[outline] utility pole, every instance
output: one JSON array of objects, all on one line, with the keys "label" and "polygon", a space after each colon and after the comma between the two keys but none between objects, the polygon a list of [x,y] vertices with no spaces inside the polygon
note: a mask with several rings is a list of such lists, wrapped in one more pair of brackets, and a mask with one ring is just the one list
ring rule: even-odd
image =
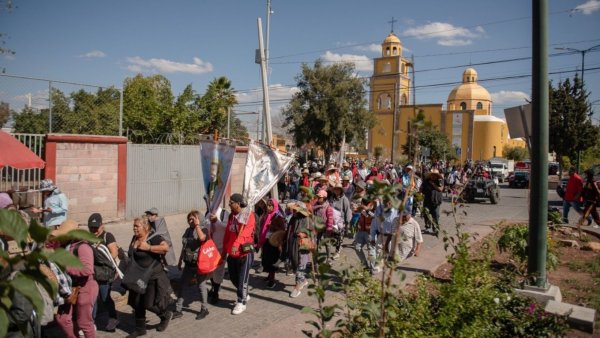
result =
[{"label": "utility pole", "polygon": [[[584,87],[584,80],[585,60],[585,56],[587,52],[593,51],[599,48],[600,48],[600,45],[596,45],[594,46],[584,50],[577,49],[568,47],[566,48],[561,47],[557,48],[554,49],[558,50],[562,50],[574,52],[582,54],[581,55],[581,78],[582,90]],[[577,156],[577,172],[580,173],[581,151],[578,151]]]},{"label": "utility pole", "polygon": [[[271,122],[270,108],[269,93],[266,64],[265,51],[263,48],[263,44],[262,23],[260,16],[257,20],[258,32],[259,46],[260,60],[263,95],[264,121],[266,128],[266,143],[270,146],[272,146],[273,141],[272,137]],[[278,198],[277,185],[275,185],[271,192],[273,198]]]},{"label": "utility pole", "polygon": [[547,172],[548,168],[549,130],[549,103],[548,70],[547,60],[548,56],[548,0],[533,0],[532,11],[533,16],[532,25],[532,44],[533,48],[532,61],[532,134],[531,141],[532,145],[531,168],[531,200],[536,202],[529,205],[528,267],[528,275],[533,279],[529,280],[534,286],[545,289],[547,288],[546,271],[547,231],[547,218],[548,214],[547,205],[548,177]]},{"label": "utility pole", "polygon": [[[397,135],[396,131],[397,127],[398,102],[399,93],[399,81],[395,83],[394,88],[394,96],[393,100],[394,104],[393,119],[392,130],[392,134],[391,157],[391,163],[394,164],[395,155],[396,149],[396,139]],[[402,79],[399,75],[398,80]]]}]

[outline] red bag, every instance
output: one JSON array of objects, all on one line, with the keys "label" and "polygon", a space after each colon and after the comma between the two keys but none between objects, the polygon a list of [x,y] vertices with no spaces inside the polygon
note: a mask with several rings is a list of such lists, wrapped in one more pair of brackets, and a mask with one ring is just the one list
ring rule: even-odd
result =
[{"label": "red bag", "polygon": [[204,275],[213,272],[218,266],[221,260],[221,255],[213,240],[209,238],[200,246],[198,255],[197,266],[197,274]]}]

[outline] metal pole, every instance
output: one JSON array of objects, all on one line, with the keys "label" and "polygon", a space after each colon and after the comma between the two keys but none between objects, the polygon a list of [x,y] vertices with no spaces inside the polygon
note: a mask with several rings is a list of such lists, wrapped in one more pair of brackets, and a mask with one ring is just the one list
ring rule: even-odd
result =
[{"label": "metal pole", "polygon": [[549,146],[549,104],[548,71],[547,61],[548,55],[547,45],[548,37],[548,0],[533,0],[532,41],[533,48],[532,63],[532,124],[531,199],[534,203],[530,203],[529,210],[529,236],[528,271],[532,284],[541,288],[547,288],[546,271],[547,231],[547,201],[548,177],[547,173],[548,163],[547,157]]},{"label": "metal pole", "polygon": [[231,110],[228,106],[227,121],[227,137],[229,140],[230,136],[230,126],[231,114]]},{"label": "metal pole", "polygon": [[48,133],[52,133],[52,81],[49,81],[49,122]]},{"label": "metal pole", "polygon": [[269,44],[270,38],[269,40],[270,32],[270,26],[271,6],[271,1],[267,0],[267,13],[266,20],[267,18],[266,25],[266,31],[265,52],[265,64],[268,71],[269,53]]},{"label": "metal pole", "polygon": [[[262,80],[263,96],[264,118],[264,122],[266,129],[266,139],[268,145],[272,146],[273,141],[272,137],[271,122],[270,107],[269,96],[269,92],[265,59],[263,44],[262,23],[260,18],[257,19],[259,46],[260,59]],[[279,198],[278,194],[277,185],[274,185],[271,191],[271,196],[274,198]]]},{"label": "metal pole", "polygon": [[120,95],[119,114],[119,136],[122,136],[123,130],[123,98],[124,94],[123,92],[123,88],[121,88],[120,91]]}]

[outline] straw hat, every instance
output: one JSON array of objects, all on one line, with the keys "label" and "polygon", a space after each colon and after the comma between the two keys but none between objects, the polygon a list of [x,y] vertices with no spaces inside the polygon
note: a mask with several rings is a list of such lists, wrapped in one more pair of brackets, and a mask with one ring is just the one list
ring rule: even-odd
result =
[{"label": "straw hat", "polygon": [[59,225],[57,229],[53,230],[50,234],[50,237],[57,237],[68,234],[70,232],[78,229],[78,224],[76,221],[72,220],[66,220],[61,224]]}]

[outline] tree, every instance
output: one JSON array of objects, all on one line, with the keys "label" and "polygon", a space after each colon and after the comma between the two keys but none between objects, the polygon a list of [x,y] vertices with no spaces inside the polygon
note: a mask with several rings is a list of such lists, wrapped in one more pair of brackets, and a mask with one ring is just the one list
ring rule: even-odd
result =
[{"label": "tree", "polygon": [[40,111],[36,111],[30,107],[25,107],[22,111],[18,113],[14,111],[11,112],[14,123],[13,126],[13,130],[17,133],[46,134],[49,130],[48,125],[48,109],[43,109]]},{"label": "tree", "polygon": [[567,156],[572,160],[576,158],[578,153],[594,146],[600,136],[600,132],[598,127],[593,125],[589,118],[590,110],[590,106],[587,100],[589,95],[586,91],[579,77],[576,74],[572,83],[568,78],[563,82],[559,82],[557,88],[553,88],[551,81],[550,83],[549,98],[550,102],[549,133],[551,136],[549,140],[550,151],[555,151],[562,167],[562,157]]},{"label": "tree", "polygon": [[418,144],[421,149],[425,148],[429,149],[429,159],[433,162],[441,160],[449,160],[456,159],[456,152],[446,135],[433,125],[431,121],[426,121],[424,113],[419,109],[416,116],[411,121],[411,133],[408,138],[406,144],[402,145],[403,152],[410,158],[414,158],[416,154],[416,147],[411,145]]},{"label": "tree", "polygon": [[344,137],[347,143],[364,140],[366,133],[375,123],[375,119],[372,113],[366,109],[366,94],[364,81],[354,75],[354,66],[350,63],[342,63],[325,66],[321,60],[317,60],[312,68],[306,64],[302,64],[301,73],[296,78],[299,91],[294,94],[289,104],[282,109],[284,120],[283,127],[292,133],[296,144],[300,146],[313,142],[317,146],[322,148],[327,159],[341,144]]},{"label": "tree", "polygon": [[127,130],[129,135],[134,135],[137,142],[146,143],[153,143],[155,139],[159,138],[162,133],[169,132],[166,128],[168,125],[165,121],[172,117],[173,102],[173,96],[170,83],[163,75],[156,75],[145,77],[141,73],[132,78],[128,78],[124,81],[123,118],[123,128]]},{"label": "tree", "polygon": [[528,151],[526,148],[522,147],[517,147],[505,146],[503,150],[503,156],[508,159],[511,160],[517,161],[521,161],[529,157]]},{"label": "tree", "polygon": [[223,136],[227,126],[228,112],[238,103],[230,80],[226,77],[222,76],[214,79],[210,82],[204,95],[199,100],[199,105],[203,108],[201,118],[208,122],[204,131],[204,133],[212,133],[217,129]]},{"label": "tree", "polygon": [[10,115],[10,111],[9,104],[6,102],[0,101],[0,128],[4,126],[9,119]]}]

